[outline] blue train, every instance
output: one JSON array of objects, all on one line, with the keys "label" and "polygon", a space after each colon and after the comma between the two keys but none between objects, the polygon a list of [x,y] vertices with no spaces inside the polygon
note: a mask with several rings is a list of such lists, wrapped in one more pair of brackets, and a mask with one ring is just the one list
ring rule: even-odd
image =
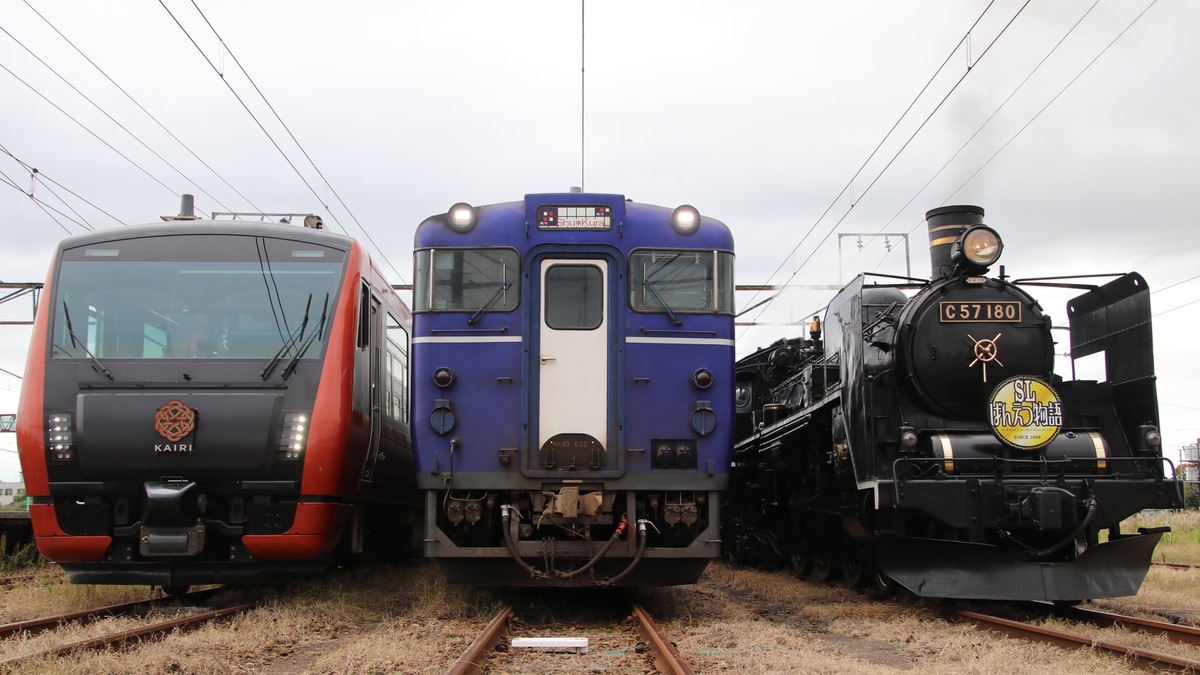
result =
[{"label": "blue train", "polygon": [[621,195],[573,192],[525,195],[525,200],[475,207],[462,203],[424,221],[416,231],[412,363],[413,442],[426,510],[425,554],[438,561],[449,582],[520,586],[661,585],[692,583],[720,552],[719,507],[727,485],[734,428],[734,250],[730,229],[687,205],[675,209],[632,202]]}]

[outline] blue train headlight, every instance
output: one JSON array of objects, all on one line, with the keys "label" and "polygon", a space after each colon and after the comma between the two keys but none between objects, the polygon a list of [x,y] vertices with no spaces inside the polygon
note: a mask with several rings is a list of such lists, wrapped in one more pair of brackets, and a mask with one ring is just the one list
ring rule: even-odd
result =
[{"label": "blue train headlight", "polygon": [[684,204],[675,209],[671,216],[670,221],[672,228],[678,233],[682,235],[690,235],[697,231],[700,224],[700,215],[697,209],[689,205]]},{"label": "blue train headlight", "polygon": [[306,447],[308,427],[309,428],[310,413],[303,411],[291,411],[284,414],[277,450],[277,458],[281,460],[288,460],[295,461],[302,458]]},{"label": "blue train headlight", "polygon": [[447,221],[450,227],[455,231],[459,233],[466,233],[471,231],[477,224],[477,212],[472,206],[464,202],[459,202],[452,206],[447,214]]},{"label": "blue train headlight", "polygon": [[56,463],[67,463],[75,461],[73,416],[69,413],[49,413],[46,418],[45,433],[45,448],[48,462]]},{"label": "blue train headlight", "polygon": [[707,389],[713,384],[714,378],[712,372],[707,369],[702,368],[695,371],[692,375],[691,380],[694,386],[700,389]]}]

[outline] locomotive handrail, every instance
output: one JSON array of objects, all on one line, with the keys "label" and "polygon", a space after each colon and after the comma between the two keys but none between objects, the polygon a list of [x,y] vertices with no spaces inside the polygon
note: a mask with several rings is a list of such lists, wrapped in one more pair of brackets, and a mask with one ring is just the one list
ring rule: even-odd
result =
[{"label": "locomotive handrail", "polygon": [[[1075,457],[1023,459],[996,457],[945,458],[931,457],[899,457],[892,462],[892,475],[898,492],[900,483],[923,479],[907,477],[901,469],[901,465],[940,465],[944,468],[948,464],[953,465],[954,475],[965,475],[958,468],[963,465],[992,465],[996,468],[1007,465],[1041,466],[1070,464],[1094,464],[1098,467],[1102,462],[1107,465],[1134,462],[1151,463],[1158,459],[1159,468],[1154,472],[1154,479],[1158,482],[1164,482],[1167,476],[1175,476],[1175,464],[1169,457],[1120,457],[1107,456],[1103,457]],[[1110,474],[1090,473],[1069,474],[1065,477],[1082,477],[1103,480],[1118,480],[1128,476]],[[994,471],[997,478],[1031,478],[1033,474],[1016,474]],[[947,471],[938,480],[950,479],[951,474]],[[1163,471],[1162,462],[1166,462],[1170,468],[1169,472]],[[975,470],[972,474],[993,473],[993,471],[983,471]]]},{"label": "locomotive handrail", "polygon": [[719,333],[715,330],[673,329],[665,329],[649,328],[642,326],[638,330],[644,334],[657,333],[668,335],[703,335],[714,336]]},{"label": "locomotive handrail", "polygon": [[1071,289],[1093,291],[1103,287],[1099,284],[1069,283],[1049,283],[1062,280],[1100,278],[1106,279],[1113,278],[1120,278],[1128,273],[1102,273],[1100,274],[1071,275],[1044,277],[1034,277],[1008,280],[1009,283],[1015,286],[1024,286]]},{"label": "locomotive handrail", "polygon": [[505,333],[509,330],[508,326],[503,326],[494,328],[460,328],[438,329],[432,329],[428,331],[431,334],[464,334],[497,333]]}]

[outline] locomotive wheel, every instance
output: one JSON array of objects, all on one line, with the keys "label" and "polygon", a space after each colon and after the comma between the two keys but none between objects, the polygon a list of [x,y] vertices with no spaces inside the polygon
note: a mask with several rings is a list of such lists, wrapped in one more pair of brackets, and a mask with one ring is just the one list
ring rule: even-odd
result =
[{"label": "locomotive wheel", "polygon": [[813,567],[813,557],[809,546],[803,534],[797,533],[790,536],[788,555],[794,571],[797,576],[803,577],[810,574]]},{"label": "locomotive wheel", "polygon": [[847,588],[858,588],[864,586],[870,577],[871,565],[866,549],[854,540],[846,537],[840,556],[840,564],[844,582]]},{"label": "locomotive wheel", "polygon": [[868,581],[867,588],[872,595],[882,598],[890,594],[896,587],[894,580],[877,566],[873,564],[873,568]]},{"label": "locomotive wheel", "polygon": [[832,577],[836,561],[836,557],[832,548],[827,545],[819,545],[812,550],[812,563],[811,578],[816,581],[823,583],[829,581]]}]

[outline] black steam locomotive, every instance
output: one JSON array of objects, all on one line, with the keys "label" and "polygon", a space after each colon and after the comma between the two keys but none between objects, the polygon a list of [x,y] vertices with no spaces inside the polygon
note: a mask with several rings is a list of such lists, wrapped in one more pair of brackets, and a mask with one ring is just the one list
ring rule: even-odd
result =
[{"label": "black steam locomotive", "polygon": [[[927,212],[933,275],[931,281],[863,274],[840,291],[828,307],[824,325],[815,317],[808,338],[784,339],[737,362],[737,427],[725,540],[729,555],[738,559],[785,558],[803,572],[825,580],[840,571],[847,584],[887,588],[893,581],[924,597],[1072,601],[1137,593],[1163,529],[1122,532],[1120,522],[1143,509],[1180,508],[1182,487],[1161,455],[1148,286],[1136,272],[1117,276],[1101,286],[1063,278],[1020,281],[985,276],[1003,248],[999,234],[983,224],[983,208],[952,205]],[[1103,352],[1104,381],[1066,379],[1055,372],[1051,320],[1025,288],[1032,284],[1085,290],[1067,304],[1071,362]]]}]

